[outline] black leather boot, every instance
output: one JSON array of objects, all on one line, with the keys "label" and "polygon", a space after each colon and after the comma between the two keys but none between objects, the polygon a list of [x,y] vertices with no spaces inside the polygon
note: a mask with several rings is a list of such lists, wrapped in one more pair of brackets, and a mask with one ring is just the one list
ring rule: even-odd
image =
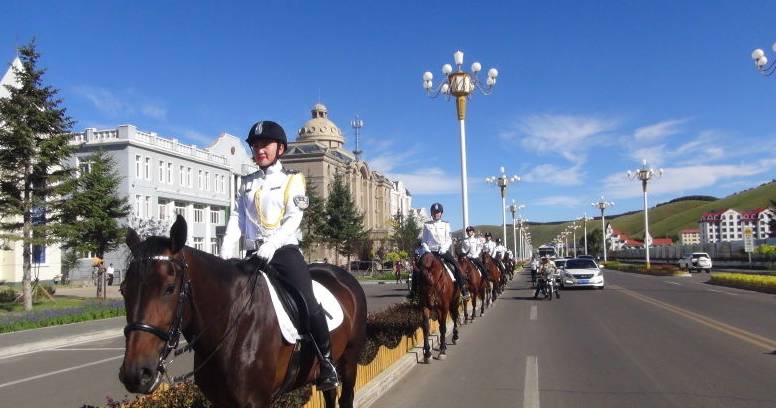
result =
[{"label": "black leather boot", "polygon": [[319,373],[316,383],[316,388],[320,391],[324,391],[336,388],[340,385],[335,365],[331,357],[330,346],[330,338],[327,324],[321,306],[316,304],[310,316],[310,328],[314,343],[317,348],[320,366]]}]

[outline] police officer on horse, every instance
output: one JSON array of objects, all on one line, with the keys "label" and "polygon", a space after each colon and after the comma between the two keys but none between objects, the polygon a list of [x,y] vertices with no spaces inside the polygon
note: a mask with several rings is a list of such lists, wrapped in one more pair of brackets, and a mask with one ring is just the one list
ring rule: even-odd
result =
[{"label": "police officer on horse", "polygon": [[480,239],[475,234],[475,230],[472,226],[468,226],[466,229],[467,238],[463,239],[461,250],[466,256],[482,273],[483,277],[488,278],[488,274],[487,270],[482,263],[480,259],[480,254],[482,250]]},{"label": "police officer on horse", "polygon": [[467,286],[461,276],[457,263],[452,255],[449,251],[453,242],[449,223],[441,219],[443,212],[443,206],[439,203],[433,203],[430,209],[432,220],[425,222],[422,233],[422,243],[423,249],[427,252],[431,252],[438,256],[450,266],[455,277],[455,283],[461,291],[462,299],[466,301],[469,297]]},{"label": "police officer on horse", "polygon": [[248,258],[241,266],[252,271],[263,270],[272,270],[289,286],[300,294],[309,319],[309,331],[317,351],[320,362],[320,370],[316,385],[322,391],[336,388],[339,384],[337,373],[331,357],[329,333],[323,310],[313,294],[311,275],[297,243],[301,236],[300,225],[303,214],[309,203],[305,191],[305,182],[303,174],[283,168],[280,158],[288,148],[286,134],[280,125],[271,121],[259,121],[251,127],[246,142],[251,147],[254,162],[259,166],[259,170],[243,178],[242,188],[235,196],[235,207],[227,225],[221,251],[221,258],[229,258],[241,235],[245,240]]}]

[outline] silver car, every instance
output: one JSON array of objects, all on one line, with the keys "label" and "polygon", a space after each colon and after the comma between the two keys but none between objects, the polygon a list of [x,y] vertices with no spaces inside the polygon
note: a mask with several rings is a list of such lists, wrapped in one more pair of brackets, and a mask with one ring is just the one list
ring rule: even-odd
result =
[{"label": "silver car", "polygon": [[679,269],[686,269],[688,272],[693,271],[704,271],[707,273],[709,273],[712,267],[712,262],[710,257],[707,253],[701,252],[695,252],[684,257],[679,260]]},{"label": "silver car", "polygon": [[562,273],[562,285],[564,288],[569,287],[595,287],[602,290],[605,286],[604,275],[593,259],[584,259],[576,258],[566,260]]}]

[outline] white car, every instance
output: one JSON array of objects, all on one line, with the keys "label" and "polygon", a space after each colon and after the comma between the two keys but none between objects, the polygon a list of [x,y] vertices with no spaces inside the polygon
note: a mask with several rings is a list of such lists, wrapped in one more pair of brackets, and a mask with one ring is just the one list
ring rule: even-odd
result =
[{"label": "white car", "polygon": [[571,287],[595,287],[599,289],[604,289],[605,284],[604,277],[602,272],[593,259],[584,259],[576,258],[574,259],[569,259],[565,261],[565,266],[562,271],[562,285],[564,288]]},{"label": "white car", "polygon": [[679,260],[679,269],[685,269],[688,271],[698,271],[702,270],[709,274],[712,267],[712,262],[710,257],[707,253],[699,252],[695,252],[684,257]]}]

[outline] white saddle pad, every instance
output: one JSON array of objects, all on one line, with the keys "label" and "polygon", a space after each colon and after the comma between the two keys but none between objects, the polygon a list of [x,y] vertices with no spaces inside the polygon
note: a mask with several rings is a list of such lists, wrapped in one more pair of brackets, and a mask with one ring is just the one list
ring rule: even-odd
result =
[{"label": "white saddle pad", "polygon": [[456,280],[452,271],[449,266],[446,262],[443,262],[445,269],[453,282],[457,281]]},{"label": "white saddle pad", "polygon": [[[333,294],[328,289],[318,282],[313,279],[312,284],[315,299],[322,305],[327,322],[328,327],[330,332],[337,328],[344,321],[344,314],[341,306]],[[288,314],[281,304],[276,290],[268,278],[266,274],[262,274],[268,286],[273,305],[277,316],[282,335],[285,341],[291,344],[296,343],[301,337]]]}]

